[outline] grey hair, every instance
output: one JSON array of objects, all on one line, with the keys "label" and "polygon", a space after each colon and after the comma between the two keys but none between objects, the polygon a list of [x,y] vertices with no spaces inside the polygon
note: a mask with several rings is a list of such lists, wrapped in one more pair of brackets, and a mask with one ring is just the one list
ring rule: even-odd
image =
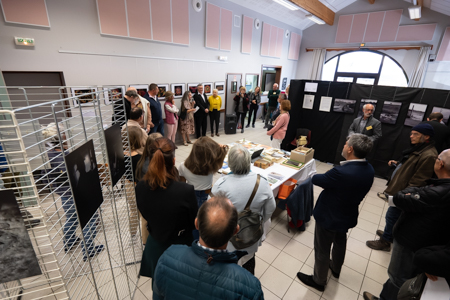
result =
[{"label": "grey hair", "polygon": [[199,87],[201,87],[199,86],[203,87],[203,84],[200,83],[196,86]]},{"label": "grey hair", "polygon": [[241,175],[245,175],[249,173],[250,172],[251,158],[250,152],[242,145],[238,144],[238,145],[232,147],[229,152],[228,157],[228,164],[231,170],[234,174]]},{"label": "grey hair", "polygon": [[440,158],[444,165],[444,168],[448,171],[446,172],[450,172],[450,150],[448,149],[444,150],[437,156]]},{"label": "grey hair", "polygon": [[[59,142],[58,129],[57,131],[56,125],[53,121],[46,126],[46,127],[42,129],[42,133],[45,139],[50,139],[50,142],[55,142],[53,143]],[[64,131],[64,128],[62,124],[58,124],[59,129],[61,133]]]},{"label": "grey hair", "polygon": [[354,154],[357,158],[361,159],[366,158],[366,157],[371,150],[373,146],[373,143],[371,139],[367,136],[362,134],[356,133],[348,137],[347,142],[348,147],[353,147]]},{"label": "grey hair", "polygon": [[367,104],[363,105],[363,110],[366,109],[366,106],[369,105],[373,106],[375,108],[373,104],[369,103],[365,103]]}]

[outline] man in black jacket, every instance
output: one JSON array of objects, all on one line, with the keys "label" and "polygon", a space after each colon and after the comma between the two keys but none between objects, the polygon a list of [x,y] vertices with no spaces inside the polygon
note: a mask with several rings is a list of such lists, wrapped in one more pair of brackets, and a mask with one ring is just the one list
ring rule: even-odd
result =
[{"label": "man in black jacket", "polygon": [[427,119],[427,121],[423,122],[429,124],[433,127],[434,131],[434,135],[435,147],[438,152],[439,153],[446,149],[450,146],[450,129],[445,125],[440,122],[443,120],[443,114],[439,112],[432,112]]},{"label": "man in black jacket", "polygon": [[427,181],[428,185],[424,187],[411,187],[407,188],[393,196],[389,196],[389,205],[394,205],[403,211],[394,228],[394,241],[390,264],[388,270],[389,278],[385,284],[379,298],[365,291],[363,295],[365,300],[386,299],[396,299],[400,288],[405,281],[417,275],[419,271],[417,267],[413,262],[415,252],[422,248],[437,245],[444,245],[450,242],[450,236],[447,229],[450,228],[450,198],[450,150],[445,150],[436,158],[434,169],[438,179],[431,179]]},{"label": "man in black jacket", "polygon": [[203,91],[203,85],[199,84],[197,87],[197,91],[194,97],[195,103],[195,107],[198,107],[198,111],[195,112],[194,117],[195,121],[195,125],[196,137],[199,138],[202,136],[206,136],[207,126],[207,118],[210,106],[207,95]]},{"label": "man in black jacket", "polygon": [[152,122],[154,126],[155,127],[151,128],[150,133],[158,132],[162,134],[164,137],[164,121],[162,117],[162,109],[160,104],[157,98],[157,94],[159,90],[157,84],[153,83],[149,85],[149,89],[148,93],[144,95],[144,98],[148,100],[150,104],[151,115],[152,117]]}]

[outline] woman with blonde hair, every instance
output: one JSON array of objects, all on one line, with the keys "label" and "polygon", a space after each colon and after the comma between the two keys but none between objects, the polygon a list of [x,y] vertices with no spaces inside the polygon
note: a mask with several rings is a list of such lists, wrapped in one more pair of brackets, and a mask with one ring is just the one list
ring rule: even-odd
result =
[{"label": "woman with blonde hair", "polygon": [[184,145],[187,146],[192,143],[191,142],[188,136],[195,133],[194,120],[194,114],[195,110],[194,108],[195,102],[192,97],[192,93],[190,91],[186,91],[183,95],[181,102],[180,122],[181,132],[182,137]]},{"label": "woman with blonde hair", "polygon": [[282,142],[285,137],[290,118],[289,112],[291,108],[291,104],[289,100],[282,100],[280,108],[280,114],[277,118],[273,123],[274,127],[268,131],[266,135],[273,136],[271,147],[276,148],[280,149],[280,147]]},{"label": "woman with blonde hair", "polygon": [[253,119],[252,126],[254,129],[255,125],[256,117],[261,99],[260,88],[258,85],[252,93],[251,93],[249,97],[250,104],[248,118],[248,122],[246,127],[247,129],[250,125],[252,112],[253,114]]},{"label": "woman with blonde hair", "polygon": [[214,122],[216,126],[216,136],[220,136],[218,130],[219,132],[220,111],[222,104],[222,100],[220,96],[218,95],[218,91],[217,89],[213,89],[213,95],[212,95],[208,98],[210,105],[209,114],[210,118],[211,136],[212,137],[214,137]]},{"label": "woman with blonde hair", "polygon": [[237,93],[233,100],[234,100],[235,104],[235,112],[237,116],[237,118],[236,123],[239,124],[239,120],[240,118],[241,122],[240,126],[238,126],[238,130],[240,128],[242,134],[244,131],[244,127],[245,117],[248,110],[249,98],[247,93],[246,92],[246,88],[242,85],[239,89],[239,93]]},{"label": "woman with blonde hair", "polygon": [[174,99],[174,94],[170,91],[165,92],[165,97],[166,101],[164,105],[165,113],[166,118],[165,119],[168,128],[168,132],[167,137],[175,143],[176,134],[178,125],[178,111],[179,111],[175,104]]},{"label": "woman with blonde hair", "polygon": [[193,186],[183,182],[180,182],[178,172],[175,166],[175,144],[169,139],[163,137],[155,140],[150,146],[150,161],[148,169],[142,180],[136,185],[136,200],[139,210],[144,218],[148,223],[147,227],[150,234],[147,239],[145,248],[143,254],[140,271],[140,275],[153,278],[155,269],[159,258],[167,248],[174,244],[179,244],[190,245],[193,240],[192,231],[194,228],[194,222],[197,212],[197,202]]}]

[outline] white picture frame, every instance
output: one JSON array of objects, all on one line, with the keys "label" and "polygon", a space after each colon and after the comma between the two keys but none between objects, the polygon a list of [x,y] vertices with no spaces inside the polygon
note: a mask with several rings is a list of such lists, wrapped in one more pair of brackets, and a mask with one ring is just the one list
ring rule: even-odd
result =
[{"label": "white picture frame", "polygon": [[214,87],[216,89],[217,89],[219,94],[224,94],[225,92],[225,82],[223,81],[219,81],[221,82],[215,82]]},{"label": "white picture frame", "polygon": [[213,92],[214,87],[212,82],[204,82],[206,83],[202,83],[204,88],[204,93],[208,95],[212,95],[212,90]]},{"label": "white picture frame", "polygon": [[192,96],[193,95],[197,92],[197,87],[199,83],[188,83],[187,86],[187,90],[191,92]]},{"label": "white picture frame", "polygon": [[186,88],[186,84],[182,83],[174,83],[172,84],[171,85],[171,90],[174,94],[174,98],[180,98],[182,97],[184,93]]},{"label": "white picture frame", "polygon": [[84,106],[93,106],[94,101],[97,100],[98,102],[98,94],[84,95],[86,94],[93,93],[97,93],[98,89],[97,87],[71,87],[71,92],[73,99],[73,107],[78,107],[79,105]]},{"label": "white picture frame", "polygon": [[158,84],[158,88],[157,99],[160,101],[165,100],[165,92],[169,91],[169,84]]},{"label": "white picture frame", "polygon": [[112,102],[121,99],[125,96],[126,89],[125,85],[108,85],[104,86],[101,87],[104,91],[104,104],[107,105],[111,105]]},{"label": "white picture frame", "polygon": [[138,94],[143,97],[148,91],[149,85],[145,84],[130,84],[129,87],[133,87],[136,88]]}]

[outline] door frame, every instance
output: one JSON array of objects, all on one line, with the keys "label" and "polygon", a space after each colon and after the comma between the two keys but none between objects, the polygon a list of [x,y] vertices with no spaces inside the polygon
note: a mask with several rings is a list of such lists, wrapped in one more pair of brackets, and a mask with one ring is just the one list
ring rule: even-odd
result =
[{"label": "door frame", "polygon": [[262,84],[263,76],[263,68],[275,68],[275,83],[277,83],[281,88],[280,84],[281,76],[282,66],[278,65],[261,65],[261,74],[260,79]]},{"label": "door frame", "polygon": [[243,73],[226,73],[225,84],[225,92],[224,96],[225,100],[225,108],[221,111],[225,111],[224,112],[226,116],[227,106],[227,100],[228,84],[228,80],[227,80],[229,75],[240,75],[241,77],[241,84],[242,86]]}]

